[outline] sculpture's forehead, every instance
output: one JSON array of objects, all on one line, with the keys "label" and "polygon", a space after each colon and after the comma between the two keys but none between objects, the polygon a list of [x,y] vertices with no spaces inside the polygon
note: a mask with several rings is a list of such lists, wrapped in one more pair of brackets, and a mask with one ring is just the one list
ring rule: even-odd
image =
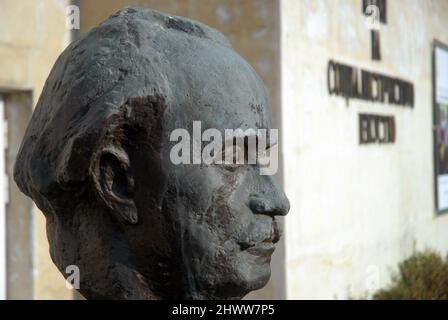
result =
[{"label": "sculpture's forehead", "polygon": [[171,75],[175,74],[173,84],[171,89],[175,96],[173,109],[186,121],[199,120],[203,122],[204,127],[221,129],[250,128],[270,128],[270,111],[265,88],[262,82],[250,65],[234,51],[230,48],[210,44],[202,41],[185,50],[182,55],[175,56],[172,64]]}]

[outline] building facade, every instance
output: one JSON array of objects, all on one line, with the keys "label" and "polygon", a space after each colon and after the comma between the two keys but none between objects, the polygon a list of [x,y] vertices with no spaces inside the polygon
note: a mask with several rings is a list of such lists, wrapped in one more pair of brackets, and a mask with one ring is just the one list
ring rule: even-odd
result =
[{"label": "building facade", "polygon": [[[367,18],[363,13],[363,1],[354,0],[322,1],[306,1],[282,0],[281,4],[282,56],[282,118],[285,182],[285,189],[290,199],[292,210],[286,218],[286,247],[287,297],[297,299],[367,297],[390,282],[390,271],[396,270],[398,262],[416,251],[431,248],[446,255],[448,250],[448,215],[437,213],[434,179],[432,52],[434,39],[448,44],[448,1],[386,1],[386,23],[379,22],[381,60],[372,59],[371,30]],[[413,85],[413,107],[330,94],[332,71],[328,69],[330,61],[409,82]],[[371,114],[392,117],[395,123],[395,141],[391,143],[360,143],[359,114]]]}]

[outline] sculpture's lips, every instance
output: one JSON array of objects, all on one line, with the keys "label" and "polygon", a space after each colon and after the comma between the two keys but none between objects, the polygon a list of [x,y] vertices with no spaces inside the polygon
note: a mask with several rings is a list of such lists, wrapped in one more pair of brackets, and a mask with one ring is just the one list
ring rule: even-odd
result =
[{"label": "sculpture's lips", "polygon": [[274,218],[272,225],[270,234],[261,241],[251,241],[239,242],[241,250],[246,251],[252,254],[259,256],[270,256],[276,248],[274,244],[278,242],[280,238],[281,234],[276,221]]},{"label": "sculpture's lips", "polygon": [[247,249],[246,252],[247,252],[253,255],[260,256],[266,256],[270,257],[274,251],[275,249],[275,245],[271,242],[261,242]]}]

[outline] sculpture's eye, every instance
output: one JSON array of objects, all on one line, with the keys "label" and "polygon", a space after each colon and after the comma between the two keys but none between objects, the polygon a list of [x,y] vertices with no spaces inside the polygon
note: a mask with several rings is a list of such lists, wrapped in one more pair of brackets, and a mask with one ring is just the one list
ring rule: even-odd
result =
[{"label": "sculpture's eye", "polygon": [[213,164],[222,166],[226,169],[230,171],[235,171],[238,167],[247,163],[247,148],[244,144],[240,143],[234,138],[230,141],[226,141],[223,145],[222,150],[216,153],[213,159]]},{"label": "sculpture's eye", "polygon": [[229,147],[225,148],[224,152],[224,156],[222,160],[222,163],[225,169],[232,172],[234,171],[240,166],[244,164],[244,159],[241,159],[242,152],[241,151],[241,147],[235,144],[234,144]]},{"label": "sculpture's eye", "polygon": [[268,142],[266,137],[262,135],[252,135],[250,136],[245,136],[233,137],[225,141],[222,146],[222,149],[214,155],[212,164],[221,166],[225,169],[232,172],[236,171],[239,168],[250,165],[266,166],[270,164],[272,152],[278,152],[277,139],[269,139]]}]

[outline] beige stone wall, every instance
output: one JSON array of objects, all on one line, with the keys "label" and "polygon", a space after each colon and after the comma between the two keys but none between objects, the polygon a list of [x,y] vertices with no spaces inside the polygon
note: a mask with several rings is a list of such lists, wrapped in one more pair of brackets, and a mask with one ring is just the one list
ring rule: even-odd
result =
[{"label": "beige stone wall", "polygon": [[[65,8],[69,2],[65,0],[47,0],[31,1],[1,0],[0,8],[0,91],[6,92],[10,97],[14,97],[14,92],[27,93],[31,99],[28,103],[35,105],[52,66],[57,57],[69,41],[69,33],[65,26]],[[8,295],[12,298],[64,299],[72,297],[72,292],[66,289],[63,278],[53,265],[49,256],[43,215],[36,209],[29,213],[31,217],[30,222],[20,218],[18,223],[30,223],[28,227],[23,225],[17,230],[25,230],[26,234],[16,233],[9,238],[8,251],[12,261],[19,261],[23,255],[30,254],[31,258],[28,266],[22,264],[23,272],[31,271],[32,283],[22,281],[16,270],[9,270],[8,288]],[[14,129],[21,128],[27,120],[26,115],[22,114],[19,118],[13,118],[10,124]],[[14,215],[14,208],[9,208],[7,215]],[[14,185],[9,189],[14,192],[19,192]],[[13,110],[9,110],[11,118],[16,114]],[[10,216],[10,221],[16,221],[14,216]],[[16,245],[23,243],[21,249]],[[20,254],[17,250],[23,250]]]},{"label": "beige stone wall", "polygon": [[[273,123],[275,128],[279,128],[280,110],[280,29],[279,0],[145,0],[99,0],[95,1],[79,0],[81,11],[81,31],[84,32],[89,30],[118,10],[126,6],[136,6],[149,7],[153,9],[198,20],[220,31],[228,37],[236,51],[248,61],[262,78],[269,92],[273,113]],[[284,271],[284,257],[283,245],[280,244],[273,258],[273,269],[272,280],[264,289],[250,295],[251,298],[284,298],[285,294]]]},{"label": "beige stone wall", "polygon": [[[285,187],[291,201],[291,209],[286,225],[288,298],[305,299],[361,298],[368,296],[377,288],[388,284],[391,270],[397,267],[397,262],[411,254],[414,249],[434,248],[446,256],[448,248],[448,215],[436,216],[434,200],[431,61],[431,48],[434,37],[448,44],[448,2],[444,0],[387,0],[387,24],[380,27],[382,61],[370,60],[370,33],[365,24],[366,19],[361,13],[361,0],[282,0],[282,87],[285,169]],[[415,107],[411,109],[351,99],[347,107],[345,99],[328,95],[327,80],[327,66],[330,59],[361,68],[405,79],[414,83]],[[396,121],[397,135],[395,144],[360,146],[358,141],[358,112],[393,115]]]}]

